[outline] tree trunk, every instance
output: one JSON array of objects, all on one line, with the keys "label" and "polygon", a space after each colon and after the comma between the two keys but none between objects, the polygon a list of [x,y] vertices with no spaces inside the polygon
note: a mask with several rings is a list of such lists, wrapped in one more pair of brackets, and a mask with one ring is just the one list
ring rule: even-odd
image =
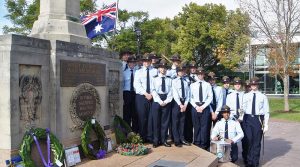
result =
[{"label": "tree trunk", "polygon": [[284,111],[287,112],[289,111],[289,103],[288,99],[289,95],[289,75],[284,75],[283,81],[284,89]]}]

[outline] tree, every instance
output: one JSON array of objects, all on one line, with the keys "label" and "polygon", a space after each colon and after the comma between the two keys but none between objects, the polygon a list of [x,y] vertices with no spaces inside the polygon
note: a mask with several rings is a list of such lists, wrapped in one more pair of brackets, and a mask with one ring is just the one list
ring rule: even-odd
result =
[{"label": "tree", "polygon": [[[5,2],[8,13],[5,17],[12,22],[13,26],[11,27],[10,27],[6,25],[3,27],[3,32],[4,34],[13,33],[25,35],[29,34],[32,28],[33,24],[38,18],[40,11],[40,0],[33,0],[33,1],[29,3],[28,0],[6,0]],[[84,13],[88,13],[92,12],[96,10],[96,0],[82,0],[80,1],[81,11]]]},{"label": "tree", "polygon": [[227,11],[224,5],[207,4],[200,6],[195,3],[191,3],[185,6],[180,14],[175,17],[175,21],[176,31],[178,38],[177,42],[173,45],[172,50],[174,52],[180,53],[184,58],[190,60],[195,59],[200,66],[209,68],[214,67],[220,62],[227,68],[235,68],[244,60],[246,44],[248,43],[248,23],[249,23],[247,15],[238,10],[236,11]]},{"label": "tree", "polygon": [[288,100],[289,90],[289,77],[294,74],[293,66],[295,61],[297,45],[293,41],[297,32],[299,32],[300,24],[300,1],[292,0],[241,0],[241,9],[248,13],[251,19],[251,26],[253,31],[257,31],[260,35],[264,37],[264,46],[268,48],[267,56],[269,64],[269,69],[274,75],[278,75],[283,81],[284,89],[284,111],[289,111],[289,104]]}]

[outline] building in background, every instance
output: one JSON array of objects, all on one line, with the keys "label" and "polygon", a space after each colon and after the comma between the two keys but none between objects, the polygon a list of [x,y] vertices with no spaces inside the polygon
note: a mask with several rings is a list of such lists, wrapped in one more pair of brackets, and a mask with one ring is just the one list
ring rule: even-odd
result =
[{"label": "building in background", "polygon": [[[270,49],[266,47],[267,40],[256,39],[252,39],[251,42],[251,49],[248,60],[249,68],[249,76],[252,77],[252,76],[256,76],[260,78],[260,89],[263,93],[270,94],[283,94],[283,83],[282,79],[278,76],[272,76],[269,71],[268,68],[269,68],[269,64],[267,58],[267,54]],[[290,95],[300,95],[300,86],[299,88],[300,82],[300,33],[295,36],[294,42],[298,44],[297,47],[297,52],[295,60],[293,63],[293,69],[295,73],[295,75],[289,77],[289,81],[290,87],[289,91]]]}]

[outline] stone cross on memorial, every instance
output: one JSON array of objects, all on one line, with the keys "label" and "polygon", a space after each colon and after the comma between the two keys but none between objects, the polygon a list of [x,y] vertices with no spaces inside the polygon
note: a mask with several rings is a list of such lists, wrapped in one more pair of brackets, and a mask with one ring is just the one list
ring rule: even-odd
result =
[{"label": "stone cross on memorial", "polygon": [[81,24],[79,16],[80,16],[80,0],[40,0],[40,14],[37,21],[36,20],[34,24],[30,36],[43,39],[54,40],[59,40],[69,42],[86,45],[90,45],[90,40],[87,38],[85,29],[83,25]]}]

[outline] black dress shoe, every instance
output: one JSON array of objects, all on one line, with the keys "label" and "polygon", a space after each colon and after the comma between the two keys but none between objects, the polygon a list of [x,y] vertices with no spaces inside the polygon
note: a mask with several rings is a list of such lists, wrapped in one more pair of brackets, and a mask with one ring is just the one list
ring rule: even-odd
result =
[{"label": "black dress shoe", "polygon": [[191,143],[188,142],[184,140],[182,140],[182,144],[184,145],[191,146]]},{"label": "black dress shoe", "polygon": [[166,147],[171,147],[171,144],[167,143],[169,142],[165,142],[162,144]]},{"label": "black dress shoe", "polygon": [[182,144],[178,142],[179,143],[175,143],[175,146],[178,147],[182,147]]},{"label": "black dress shoe", "polygon": [[153,148],[156,148],[160,145],[157,144],[153,144]]}]

